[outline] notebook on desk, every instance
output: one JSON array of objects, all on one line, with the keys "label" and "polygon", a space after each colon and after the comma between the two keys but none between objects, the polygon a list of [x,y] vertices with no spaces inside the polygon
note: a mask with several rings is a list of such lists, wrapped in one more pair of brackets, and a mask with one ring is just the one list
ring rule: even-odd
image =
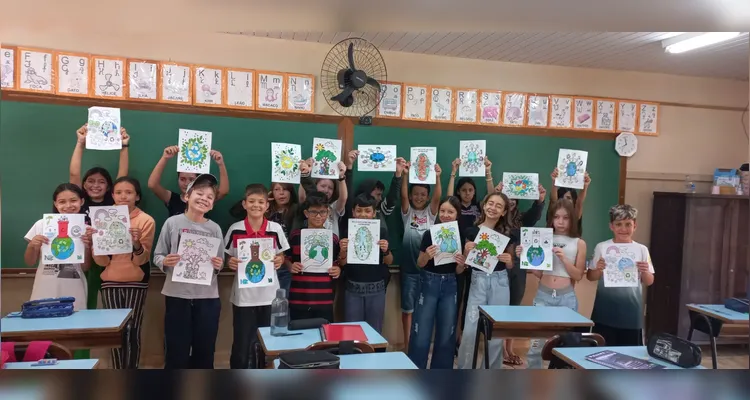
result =
[{"label": "notebook on desk", "polygon": [[586,356],[585,359],[591,362],[598,364],[614,369],[642,370],[647,369],[665,369],[665,367],[646,360],[634,357],[613,351],[609,350],[605,350]]},{"label": "notebook on desk", "polygon": [[352,341],[367,342],[368,339],[363,329],[360,325],[355,325],[327,324],[321,326],[320,331],[322,341]]}]

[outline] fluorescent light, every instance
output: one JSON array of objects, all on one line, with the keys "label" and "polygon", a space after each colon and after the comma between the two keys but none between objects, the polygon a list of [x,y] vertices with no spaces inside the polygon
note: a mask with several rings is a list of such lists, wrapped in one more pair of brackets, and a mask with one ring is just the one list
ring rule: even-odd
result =
[{"label": "fluorescent light", "polygon": [[663,45],[667,53],[677,54],[708,46],[732,39],[740,35],[740,32],[707,32],[702,33],[682,35],[663,41]]}]

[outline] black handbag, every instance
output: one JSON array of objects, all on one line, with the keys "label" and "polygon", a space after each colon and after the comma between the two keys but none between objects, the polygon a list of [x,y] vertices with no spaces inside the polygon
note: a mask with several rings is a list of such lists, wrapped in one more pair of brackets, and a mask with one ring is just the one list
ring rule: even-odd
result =
[{"label": "black handbag", "polygon": [[658,333],[651,336],[648,341],[647,350],[649,355],[653,357],[678,366],[682,368],[692,368],[701,365],[702,353],[700,347],[688,341],[667,333]]},{"label": "black handbag", "polygon": [[307,351],[301,351],[286,353],[279,356],[279,369],[340,369],[340,361],[339,357],[327,351],[317,350],[311,350]]}]

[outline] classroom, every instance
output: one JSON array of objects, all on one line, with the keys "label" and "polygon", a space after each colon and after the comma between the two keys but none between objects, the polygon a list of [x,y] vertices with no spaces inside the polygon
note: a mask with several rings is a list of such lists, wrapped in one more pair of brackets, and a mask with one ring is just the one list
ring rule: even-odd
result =
[{"label": "classroom", "polygon": [[[82,365],[94,359],[96,368],[131,368],[137,364],[140,369],[187,368],[187,358],[195,357],[196,352],[182,360],[167,356],[166,348],[185,338],[167,325],[171,320],[165,310],[185,305],[171,300],[182,289],[198,296],[186,299],[217,300],[209,303],[216,327],[213,332],[199,332],[215,339],[199,368],[274,368],[288,349],[303,350],[321,339],[317,329],[301,329],[298,336],[282,337],[274,336],[269,322],[255,322],[271,318],[270,301],[259,307],[240,291],[261,290],[266,298],[274,298],[282,277],[268,268],[267,276],[275,280],[274,285],[249,289],[238,283],[237,261],[241,244],[255,243],[247,257],[257,258],[270,251],[266,264],[278,261],[282,269],[293,268],[293,259],[306,256],[299,253],[307,225],[327,214],[335,227],[326,218],[320,229],[335,232],[325,242],[326,255],[330,250],[342,265],[330,267],[343,275],[341,281],[333,279],[327,289],[307,288],[315,278],[298,279],[296,273],[288,275],[293,291],[286,293],[289,303],[315,297],[310,294],[322,289],[331,299],[329,323],[349,322],[361,326],[370,348],[388,355],[371,363],[387,369],[426,368],[429,352],[433,368],[490,368],[523,369],[531,366],[527,355],[532,347],[537,349],[533,363],[547,364],[549,354],[541,351],[546,339],[567,332],[597,332],[594,304],[602,284],[590,279],[598,261],[610,257],[596,246],[613,238],[610,208],[620,205],[611,215],[637,216],[637,228],[628,236],[645,251],[646,256],[636,261],[646,265],[637,278],[639,295],[642,276],[648,276],[653,285],[644,285],[635,329],[639,344],[626,347],[634,352],[628,355],[668,369],[671,364],[659,361],[645,352],[650,336],[662,333],[672,334],[684,340],[697,326],[694,341],[702,351],[701,367],[717,369],[747,369],[747,314],[735,313],[729,318],[708,306],[722,306],[728,298],[747,299],[750,273],[750,248],[748,244],[748,186],[736,185],[732,194],[727,194],[715,182],[720,170],[737,171],[750,160],[747,130],[749,125],[747,107],[750,90],[748,83],[748,33],[741,33],[726,44],[718,44],[714,54],[698,49],[677,60],[665,53],[661,42],[679,36],[664,32],[567,33],[559,32],[329,32],[261,31],[218,33],[184,31],[164,32],[152,38],[146,33],[118,34],[114,32],[92,35],[82,29],[55,30],[29,30],[22,19],[4,25],[0,30],[0,42],[3,52],[10,50],[15,58],[13,66],[19,67],[25,54],[49,54],[55,61],[51,77],[55,83],[64,72],[56,62],[63,56],[85,60],[90,72],[84,73],[90,94],[56,93],[54,84],[50,90],[20,89],[21,71],[16,71],[12,87],[3,87],[0,100],[0,114],[2,186],[0,190],[1,272],[1,316],[20,311],[26,301],[58,296],[32,297],[38,268],[43,268],[37,251],[30,266],[26,241],[36,237],[28,229],[52,213],[51,194],[60,183],[72,182],[76,167],[78,182],[84,182],[84,197],[91,198],[84,173],[94,167],[103,167],[111,176],[108,196],[128,196],[117,191],[118,187],[136,188],[132,181],[119,181],[124,153],[127,174],[140,184],[138,212],[130,211],[130,227],[138,226],[137,233],[128,233],[127,237],[134,239],[132,259],[126,261],[120,253],[94,256],[90,264],[123,262],[147,265],[147,272],[138,274],[130,286],[95,286],[106,279],[92,276],[92,271],[115,271],[111,268],[90,268],[86,278],[87,298],[76,297],[76,316],[84,319],[79,310],[104,312],[92,315],[85,322],[102,329],[110,321],[119,329],[84,341],[69,330],[51,338],[42,333],[6,336],[6,327],[20,324],[27,319],[5,317],[0,326],[3,341],[51,340],[64,344],[59,354],[66,353]],[[414,248],[413,269],[404,274],[404,260],[410,257],[403,241],[404,230],[424,222],[413,222],[425,217],[428,235],[430,225],[451,221],[442,219],[443,207],[451,208],[459,227],[464,216],[460,187],[452,183],[466,177],[462,168],[451,164],[471,145],[477,145],[481,159],[472,177],[476,195],[474,219],[468,224],[474,238],[480,237],[477,217],[493,220],[493,211],[484,208],[500,199],[500,209],[507,208],[508,196],[487,195],[505,181],[504,174],[519,175],[525,180],[535,173],[534,196],[512,202],[519,211],[529,210],[543,192],[538,218],[524,229],[509,222],[507,230],[498,231],[511,239],[504,259],[495,262],[500,266],[517,264],[507,268],[502,285],[513,287],[519,273],[525,276],[517,304],[510,306],[508,301],[481,301],[468,312],[460,306],[474,296],[465,281],[470,279],[473,289],[485,284],[491,289],[498,272],[464,274],[420,272],[418,264],[424,255],[433,263],[426,250]],[[383,100],[393,100],[373,107],[370,122],[351,114],[341,115],[331,106],[321,65],[331,49],[347,38],[363,38],[362,43],[377,46],[387,68],[387,78],[380,84],[387,89]],[[189,283],[190,277],[180,282],[172,272],[169,258],[183,243],[174,231],[188,232],[184,224],[195,223],[185,216],[182,223],[172,219],[185,212],[169,208],[179,191],[199,194],[212,193],[206,217],[214,223],[210,233],[201,230],[195,237],[211,237],[210,248],[219,247],[220,266],[200,284]],[[558,248],[549,254],[566,253],[579,279],[564,271],[565,285],[552,289],[538,283],[549,283],[560,277],[520,268],[517,262],[527,235],[531,237],[531,227],[552,229],[540,231],[557,237],[556,214],[572,210],[567,234],[560,235],[586,250],[578,253]],[[362,231],[387,238],[385,245],[379,239],[366,244],[381,246],[380,258],[371,263],[383,267],[386,276],[374,280],[382,284],[372,296],[385,304],[375,314],[376,323],[365,322],[365,318],[348,319],[348,306],[362,300],[361,315],[373,318],[366,309],[370,293],[348,297],[355,290],[370,291],[375,284],[365,285],[347,277],[347,264],[351,264],[351,252],[360,250],[359,235]],[[441,357],[435,357],[439,333],[432,344],[432,324],[439,316],[425,319],[430,322],[430,335],[419,334],[419,325],[414,322],[423,305],[427,278],[440,274],[451,283],[456,302],[451,309],[451,344],[441,346]],[[576,100],[589,102],[592,111],[599,102],[612,103],[614,111],[622,104],[652,110],[653,128],[640,123],[640,114],[633,114],[632,138],[638,142],[627,157],[618,154],[619,135],[623,131],[614,123],[610,129],[598,130],[593,126],[603,121],[594,117],[589,128],[584,124],[577,128]],[[135,62],[147,72],[149,64],[162,74],[153,83],[162,85],[172,75],[186,70],[190,87],[186,101],[166,99],[161,86],[154,88],[155,99],[132,98],[129,91],[135,81],[131,73]],[[117,120],[128,136],[118,137],[121,149],[93,150],[81,130],[88,120],[90,134],[93,119],[90,106],[119,110]],[[288,227],[273,223],[256,228],[249,222],[257,205],[248,199],[267,198],[268,191],[273,196],[290,196],[300,203],[297,215],[288,219]],[[193,187],[189,179],[184,182],[177,170],[183,147],[167,150],[192,140],[194,144],[208,142],[208,163],[211,176],[204,176],[202,171],[185,175],[200,176]],[[568,163],[559,163],[560,150],[575,150],[568,157],[584,157],[585,173],[578,173],[580,209],[565,197],[566,190],[558,191],[551,174],[561,175]],[[252,72],[254,106],[227,105],[227,82],[233,71],[237,74]],[[271,172],[280,150],[271,143],[294,145],[296,181],[291,192],[273,189],[287,178]],[[295,110],[289,90],[268,96],[259,92],[267,82],[279,76],[287,85],[293,78],[310,83],[307,90],[307,108]],[[685,289],[669,289],[669,282],[676,286],[685,285],[689,276],[696,280],[710,276],[690,272],[695,263],[692,259],[718,264],[711,274],[723,274],[722,278],[700,287],[701,295],[690,296]],[[425,94],[424,116],[407,117],[406,97],[422,88],[437,96],[446,93],[453,100],[443,103]],[[575,351],[585,347],[551,352],[553,358],[578,369],[590,369],[598,366]],[[477,112],[483,94],[493,94],[501,92],[497,122],[480,123],[485,113]],[[398,146],[385,156],[392,163],[387,171],[361,170],[374,157],[364,156],[375,152],[374,146]],[[98,76],[98,65],[128,66],[114,97],[106,93],[113,88],[110,76],[103,81]],[[122,301],[113,290],[126,288],[143,297],[143,305],[136,310],[119,314]],[[689,230],[698,228],[722,233],[726,238],[713,240],[704,250],[688,250],[691,245],[709,239]],[[458,121],[459,108],[456,104],[460,96],[475,96],[470,120]],[[423,167],[426,175],[437,175],[439,184],[430,184],[424,194],[412,185]],[[199,70],[212,77],[217,70],[222,74],[218,88],[226,93],[215,95],[216,87],[198,85]],[[504,109],[515,100],[521,98],[522,121],[516,125],[503,119],[511,115]],[[567,101],[566,126],[553,127],[553,106]],[[326,165],[317,156],[329,143],[341,164]],[[137,340],[140,351],[123,359],[122,353],[109,351]],[[304,188],[305,182],[324,170],[333,176],[325,180],[331,187],[321,187],[320,181]],[[328,189],[347,201],[330,203],[333,197],[328,196],[318,214],[312,211]],[[473,248],[455,253],[462,261],[447,264],[471,270],[468,257]],[[544,119],[535,126],[530,126],[531,107],[542,107]],[[144,259],[143,248],[134,246],[144,232],[151,232]],[[349,362],[357,368],[367,368],[367,360],[358,365],[347,355],[341,355],[341,369]],[[373,269],[356,265],[356,275],[370,280]],[[444,121],[434,111],[444,105],[453,107]],[[56,318],[40,318],[33,321],[39,326],[53,326]],[[721,329],[713,335],[698,329],[699,324]],[[399,104],[397,115],[389,117],[387,106],[395,102]],[[436,239],[421,240],[426,227],[421,227],[415,247]],[[524,321],[520,314],[535,314],[542,322]],[[377,191],[387,205],[366,195],[368,190]],[[556,302],[571,294],[575,307]],[[522,328],[500,322],[519,317]],[[546,302],[556,306],[554,312],[533,305]],[[397,182],[399,196],[389,197],[392,182]],[[447,197],[454,192],[460,207],[452,207]],[[462,226],[459,243],[471,242]],[[398,88],[404,96],[388,97],[391,88]],[[461,337],[465,320],[474,330]],[[379,230],[367,226],[366,218],[378,222]],[[217,103],[196,104],[200,99],[214,98]],[[415,291],[407,279],[419,281],[421,286]],[[417,343],[407,344],[407,340],[423,343],[427,348],[423,352]],[[131,318],[143,318],[137,327],[132,326]],[[101,220],[92,210],[90,224]],[[199,210],[205,206],[203,198],[195,200]],[[188,206],[177,196],[177,209]],[[502,212],[496,226],[506,226]],[[258,345],[262,355],[249,355]],[[83,207],[111,206],[94,202]],[[480,327],[484,328],[480,347],[480,334],[473,335]],[[582,43],[592,45],[593,51],[585,51]],[[727,220],[721,224],[709,225],[715,219]],[[253,336],[251,343],[236,336]],[[75,167],[71,157],[82,155]],[[581,221],[578,229],[571,228],[577,219]],[[600,336],[617,337],[610,332],[603,332]],[[580,241],[571,231],[581,231]],[[711,248],[723,255],[707,254]],[[617,346],[599,343],[609,350]],[[164,75],[165,67],[172,68],[170,74]],[[310,164],[299,163],[313,156]],[[727,278],[728,269],[738,270]],[[202,265],[212,265],[211,256]],[[403,295],[405,287],[412,292],[407,296]],[[261,237],[268,242],[251,242]],[[709,222],[697,222],[708,215]],[[436,332],[444,325],[437,321]],[[294,303],[290,315],[294,323]],[[191,11],[182,10],[188,19]],[[263,185],[259,187],[245,187],[252,184]],[[414,190],[422,195],[418,201]],[[504,336],[514,340],[500,341]],[[487,339],[487,331],[495,338]],[[41,228],[36,235],[44,236]],[[160,165],[161,173],[154,175]]]}]

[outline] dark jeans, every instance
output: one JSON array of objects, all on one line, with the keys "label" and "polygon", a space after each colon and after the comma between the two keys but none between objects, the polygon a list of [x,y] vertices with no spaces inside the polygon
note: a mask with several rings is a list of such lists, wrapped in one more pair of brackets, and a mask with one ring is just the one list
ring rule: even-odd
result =
[{"label": "dark jeans", "polygon": [[297,320],[308,319],[321,318],[325,319],[330,323],[336,322],[334,320],[333,304],[326,308],[320,307],[313,308],[307,307],[300,307],[296,306],[290,308],[290,314],[291,320]]},{"label": "dark jeans", "polygon": [[271,306],[239,307],[233,304],[233,341],[230,359],[230,369],[240,369],[255,368],[260,360],[256,359],[257,352],[256,347],[259,343],[257,329],[260,327],[269,327],[271,316]]},{"label": "dark jeans", "polygon": [[[508,270],[510,293],[510,305],[521,305],[521,303],[525,293],[527,273],[527,271],[519,268],[513,268]],[[517,262],[516,265],[520,265]]]},{"label": "dark jeans", "polygon": [[457,303],[461,309],[460,320],[457,321],[461,329],[463,330],[465,325],[465,318],[468,301],[468,297],[470,288],[472,268],[468,266],[467,267],[463,274],[458,275],[457,284]]},{"label": "dark jeans", "polygon": [[605,340],[605,346],[643,346],[642,329],[631,329],[617,328],[597,323],[596,322],[592,330],[593,332],[601,335]]},{"label": "dark jeans", "polygon": [[453,362],[456,339],[457,299],[457,280],[455,274],[438,274],[422,271],[420,275],[420,291],[413,318],[408,353],[409,358],[421,369],[426,369],[434,329],[435,335],[430,369],[453,369]]},{"label": "dark jeans", "polygon": [[[379,282],[359,284],[352,282],[347,282],[347,287],[344,294],[345,322],[354,322],[365,321],[380,334],[382,331],[385,309],[386,292],[384,280]],[[356,291],[356,286],[363,290]]]},{"label": "dark jeans", "polygon": [[214,355],[221,308],[220,299],[185,299],[165,296],[165,340],[166,344],[165,369],[214,369]]},{"label": "dark jeans", "polygon": [[288,300],[289,294],[291,284],[292,276],[290,270],[285,266],[283,266],[276,270],[279,282],[280,288],[284,290]]}]

